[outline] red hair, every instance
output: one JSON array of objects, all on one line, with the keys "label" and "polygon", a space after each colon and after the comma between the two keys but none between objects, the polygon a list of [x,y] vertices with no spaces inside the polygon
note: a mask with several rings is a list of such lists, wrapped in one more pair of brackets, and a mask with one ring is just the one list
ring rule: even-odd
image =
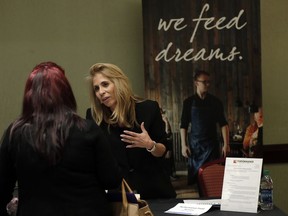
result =
[{"label": "red hair", "polygon": [[65,75],[65,70],[54,62],[43,62],[34,67],[26,82],[24,93],[22,112],[20,118],[13,123],[11,134],[11,139],[13,131],[16,135],[20,135],[21,139],[25,139],[39,152],[53,164],[55,164],[61,157],[61,152],[69,133],[69,129],[76,123],[79,127],[83,126],[83,120],[76,114],[77,104],[71,87]]},{"label": "red hair", "polygon": [[59,66],[55,63],[51,62],[44,62],[34,67],[27,80],[25,88],[24,95],[22,114],[24,116],[28,116],[34,113],[41,113],[46,114],[55,112],[56,109],[60,109],[64,106],[71,109],[75,111],[77,106],[76,101],[74,96],[70,85],[65,75],[64,69]]}]

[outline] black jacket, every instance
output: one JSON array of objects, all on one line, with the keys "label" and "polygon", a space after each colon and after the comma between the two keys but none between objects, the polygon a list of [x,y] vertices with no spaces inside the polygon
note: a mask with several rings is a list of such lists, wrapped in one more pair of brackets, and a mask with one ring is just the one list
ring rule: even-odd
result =
[{"label": "black jacket", "polygon": [[[176,196],[175,191],[171,183],[168,175],[164,169],[163,162],[164,162],[162,157],[155,157],[144,148],[126,148],[127,143],[122,142],[120,136],[125,129],[135,131],[133,132],[141,133],[140,127],[136,126],[132,128],[125,128],[117,126],[111,126],[108,130],[108,125],[102,122],[101,127],[106,135],[112,147],[112,150],[117,161],[122,170],[124,176],[131,188],[139,193],[143,199],[172,198]],[[145,101],[137,103],[135,108],[137,121],[139,125],[143,122],[146,129],[151,139],[167,146],[167,138],[165,130],[165,125],[161,115],[159,106],[156,101],[146,100]],[[86,119],[92,119],[91,109],[87,109],[86,114]]]},{"label": "black jacket", "polygon": [[74,127],[71,128],[69,137],[64,149],[63,157],[60,163],[55,166],[49,166],[45,160],[39,156],[26,141],[20,142],[9,143],[9,128],[4,136],[0,149],[0,216],[6,215],[6,204],[10,201],[15,183],[18,180],[19,197],[18,216],[84,216],[109,215],[109,207],[104,190],[118,187],[121,181],[122,177],[115,161],[112,155],[111,149],[101,129],[92,121],[86,120],[87,124],[84,130]]}]

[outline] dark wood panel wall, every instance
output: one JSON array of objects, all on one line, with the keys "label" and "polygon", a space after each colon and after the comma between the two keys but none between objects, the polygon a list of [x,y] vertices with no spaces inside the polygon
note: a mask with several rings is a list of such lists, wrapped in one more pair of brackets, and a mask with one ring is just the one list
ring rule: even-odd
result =
[{"label": "dark wood panel wall", "polygon": [[183,100],[194,93],[193,74],[198,69],[210,71],[212,83],[209,91],[222,100],[231,132],[235,124],[240,124],[244,129],[250,122],[248,106],[253,103],[261,107],[262,102],[261,77],[260,16],[260,0],[147,0],[143,0],[143,19],[144,41],[145,85],[146,97],[158,101],[161,107],[165,110],[175,132],[179,131],[179,126]]}]

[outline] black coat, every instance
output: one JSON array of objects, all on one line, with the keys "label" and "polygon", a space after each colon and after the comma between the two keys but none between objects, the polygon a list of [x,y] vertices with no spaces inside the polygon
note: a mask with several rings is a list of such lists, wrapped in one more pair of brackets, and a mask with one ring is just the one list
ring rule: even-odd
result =
[{"label": "black coat", "polygon": [[14,148],[10,149],[9,136],[9,129],[4,136],[0,149],[0,216],[6,215],[5,205],[10,201],[15,182],[18,181],[19,197],[18,216],[86,216],[109,215],[109,206],[105,194],[105,189],[109,189],[118,187],[122,178],[117,165],[112,155],[111,149],[101,129],[92,121],[86,120],[87,124],[84,130],[80,130],[76,127],[71,127],[69,137],[64,149],[63,157],[60,163],[55,166],[48,166],[46,161],[41,158],[33,149],[30,144],[24,141],[20,143],[16,141],[19,151]]},{"label": "black coat", "polygon": [[[170,181],[170,178],[164,169],[164,158],[160,157],[155,157],[144,148],[126,148],[127,143],[122,142],[120,136],[125,129],[135,131],[133,132],[141,133],[140,127],[136,126],[132,128],[124,128],[116,126],[111,126],[108,130],[108,125],[102,122],[101,127],[105,133],[111,145],[114,156],[117,160],[118,164],[121,168],[124,176],[131,188],[139,193],[143,199],[168,198],[172,198],[176,196],[174,189]],[[135,108],[137,121],[140,125],[143,121],[146,129],[151,139],[157,142],[164,144],[166,146],[168,145],[166,132],[165,131],[165,125],[161,115],[159,106],[156,101],[146,100],[145,101],[137,103]],[[92,119],[91,109],[87,109],[86,116],[87,119]]]}]

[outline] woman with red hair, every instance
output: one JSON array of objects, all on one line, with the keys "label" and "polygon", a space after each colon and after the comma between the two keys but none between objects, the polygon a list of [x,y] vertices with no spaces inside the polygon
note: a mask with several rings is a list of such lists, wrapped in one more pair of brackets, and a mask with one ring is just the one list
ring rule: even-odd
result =
[{"label": "woman with red hair", "polygon": [[9,215],[6,211],[6,205],[12,198],[13,189],[17,180],[19,199],[17,215],[26,216],[62,216],[66,215],[83,216],[110,215],[108,203],[106,199],[105,189],[111,189],[119,186],[122,178],[111,152],[110,146],[107,142],[105,136],[95,122],[83,119],[76,114],[76,101],[70,85],[66,77],[63,68],[52,62],[45,62],[36,66],[29,75],[25,87],[22,112],[19,118],[10,125],[4,134],[1,142],[0,151],[0,216]]}]

